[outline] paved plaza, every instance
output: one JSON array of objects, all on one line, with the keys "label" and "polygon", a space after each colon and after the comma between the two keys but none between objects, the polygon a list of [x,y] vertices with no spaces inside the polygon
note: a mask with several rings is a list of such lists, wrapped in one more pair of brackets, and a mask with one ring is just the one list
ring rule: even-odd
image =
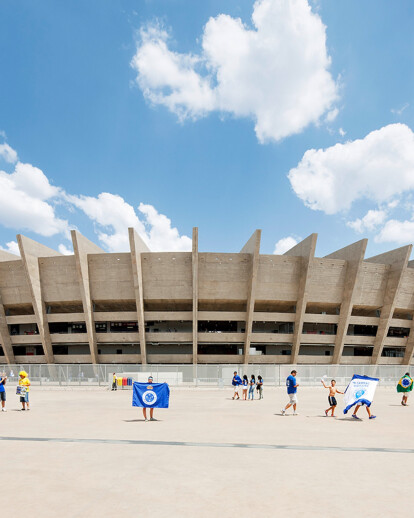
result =
[{"label": "paved plaza", "polygon": [[369,422],[365,410],[359,410],[363,421],[356,421],[342,414],[342,395],[336,418],[325,418],[323,410],[328,407],[327,390],[318,387],[299,389],[298,415],[282,417],[279,411],[287,401],[285,389],[266,387],[262,401],[232,401],[232,389],[171,389],[170,410],[155,410],[156,422],[144,422],[141,410],[131,406],[132,391],[32,389],[30,412],[18,412],[18,399],[10,385],[8,391],[8,413],[0,413],[0,446],[2,470],[1,507],[3,514],[21,513],[32,518],[65,517],[164,516],[179,517],[262,516],[314,517],[328,514],[333,516],[392,517],[399,515],[414,516],[414,506],[411,492],[414,455],[414,406],[401,407],[399,395],[392,388],[379,388],[372,408],[378,418]]}]

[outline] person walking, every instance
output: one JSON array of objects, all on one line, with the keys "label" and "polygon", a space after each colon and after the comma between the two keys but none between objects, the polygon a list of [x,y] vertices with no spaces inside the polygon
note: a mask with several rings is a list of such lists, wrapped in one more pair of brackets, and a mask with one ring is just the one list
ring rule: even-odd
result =
[{"label": "person walking", "polygon": [[19,386],[24,387],[25,387],[25,390],[24,395],[20,395],[20,401],[22,405],[22,411],[26,411],[26,405],[28,411],[30,410],[29,405],[29,392],[31,383],[30,382],[27,372],[23,371],[19,371],[19,383],[18,381]]},{"label": "person walking", "polygon": [[263,379],[260,374],[259,376],[258,374],[257,389],[259,393],[259,399],[263,399]]},{"label": "person walking", "polygon": [[247,400],[248,381],[248,379],[247,375],[243,375],[242,386],[242,398],[243,400]]},{"label": "person walking", "polygon": [[113,373],[112,387],[112,391],[116,391],[117,389],[117,380],[116,373]]},{"label": "person walking", "polygon": [[323,384],[324,388],[329,389],[329,393],[328,400],[330,406],[326,411],[325,409],[325,414],[327,417],[330,410],[331,412],[331,417],[334,417],[334,412],[337,405],[336,395],[337,393],[342,394],[344,392],[340,392],[336,387],[336,381],[332,380],[330,386],[325,385],[325,381],[321,380],[322,384]]},{"label": "person walking", "polygon": [[281,412],[283,416],[287,414],[286,413],[287,409],[293,405],[293,411],[294,409],[293,415],[297,415],[296,411],[297,401],[297,388],[299,385],[296,380],[297,370],[292,370],[290,375],[288,376],[286,380],[287,392],[289,396],[289,402]]},{"label": "person walking", "polygon": [[254,391],[256,383],[255,377],[252,373],[249,383],[249,388],[248,399],[254,400]]},{"label": "person walking", "polygon": [[1,407],[2,412],[6,412],[6,406],[5,408],[6,402],[6,393],[5,386],[7,379],[7,375],[6,377],[4,373],[0,378],[0,395]]},{"label": "person walking", "polygon": [[232,398],[234,400],[236,397],[237,395],[237,399],[240,399],[238,391],[239,391],[239,387],[242,383],[242,381],[240,377],[237,372],[238,371],[234,371],[234,375],[232,380],[232,384],[234,388],[234,394]]},{"label": "person walking", "polygon": [[401,403],[403,406],[407,406],[407,403],[409,394],[413,389],[413,384],[414,386],[413,379],[409,376],[411,375],[407,372],[399,381],[397,385],[397,392],[402,393],[402,398]]}]

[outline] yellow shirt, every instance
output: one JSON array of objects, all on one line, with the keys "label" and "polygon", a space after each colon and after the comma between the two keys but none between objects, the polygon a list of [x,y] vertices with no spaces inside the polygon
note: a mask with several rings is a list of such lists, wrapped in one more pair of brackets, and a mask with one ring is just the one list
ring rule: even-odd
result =
[{"label": "yellow shirt", "polygon": [[25,386],[26,388],[26,392],[29,392],[30,388],[30,380],[26,377],[22,379],[19,379],[19,386]]}]

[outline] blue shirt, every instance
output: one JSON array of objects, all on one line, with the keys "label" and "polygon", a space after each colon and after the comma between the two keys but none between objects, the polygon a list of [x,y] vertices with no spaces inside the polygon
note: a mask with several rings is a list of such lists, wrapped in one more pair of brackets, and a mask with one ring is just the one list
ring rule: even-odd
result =
[{"label": "blue shirt", "polygon": [[293,375],[289,375],[286,380],[287,389],[287,393],[290,394],[296,393],[297,392],[297,388],[295,386],[297,383],[296,379]]},{"label": "blue shirt", "polygon": [[242,383],[244,387],[247,387],[248,385],[248,380],[245,379],[244,378]]},{"label": "blue shirt", "polygon": [[0,389],[0,393],[5,392],[5,387],[3,383],[1,383],[1,381],[4,379],[0,377]]},{"label": "blue shirt", "polygon": [[242,381],[239,375],[237,375],[233,377],[232,383],[234,386],[241,385],[242,383]]}]

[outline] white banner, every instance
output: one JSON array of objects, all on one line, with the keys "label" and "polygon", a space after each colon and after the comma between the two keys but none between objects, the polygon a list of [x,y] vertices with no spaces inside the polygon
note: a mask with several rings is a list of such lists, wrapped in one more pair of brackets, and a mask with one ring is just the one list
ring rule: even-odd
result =
[{"label": "white banner", "polygon": [[379,379],[366,376],[354,375],[351,381],[347,387],[344,394],[344,401],[345,405],[344,414],[346,414],[350,408],[358,404],[363,404],[369,407],[373,400]]}]

